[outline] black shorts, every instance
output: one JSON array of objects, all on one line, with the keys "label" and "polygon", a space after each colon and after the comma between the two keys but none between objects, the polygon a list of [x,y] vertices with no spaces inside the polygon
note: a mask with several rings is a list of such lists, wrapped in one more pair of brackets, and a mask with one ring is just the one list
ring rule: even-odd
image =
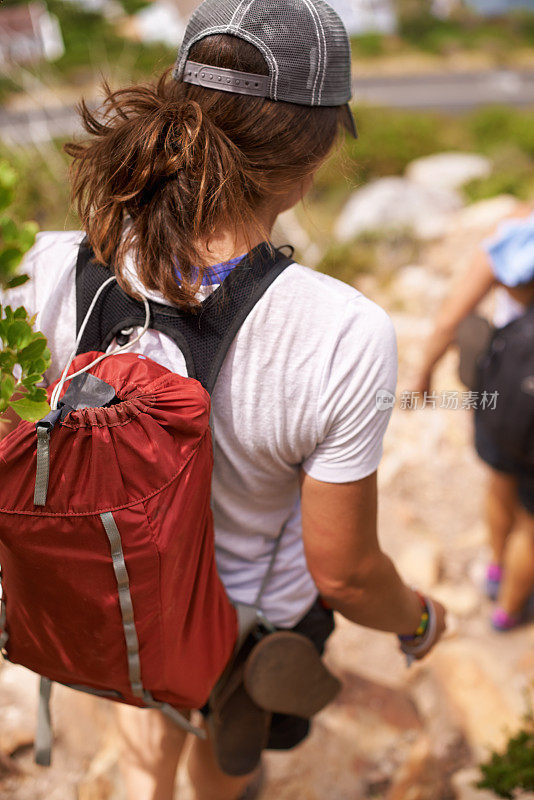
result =
[{"label": "black shorts", "polygon": [[500,448],[491,440],[487,433],[477,421],[477,417],[475,415],[475,444],[477,453],[481,459],[496,471],[512,475],[517,478],[519,500],[522,505],[529,513],[534,514],[534,472],[517,464],[501,452]]},{"label": "black shorts", "polygon": [[[309,720],[294,716],[279,714],[273,714],[269,739],[267,749],[276,750],[286,750],[291,749],[301,743],[309,733],[311,724]],[[305,636],[312,641],[320,655],[323,654],[326,641],[334,629],[334,616],[332,611],[325,608],[318,598],[310,610],[292,630]],[[205,716],[208,712],[208,706],[201,710]],[[248,647],[246,642],[244,648]]]}]

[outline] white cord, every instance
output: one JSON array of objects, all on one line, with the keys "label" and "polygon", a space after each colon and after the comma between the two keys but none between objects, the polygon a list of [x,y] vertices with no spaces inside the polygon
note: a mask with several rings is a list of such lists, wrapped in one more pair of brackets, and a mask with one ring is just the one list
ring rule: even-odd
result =
[{"label": "white cord", "polygon": [[53,392],[51,398],[51,409],[56,410],[58,406],[60,396],[63,388],[66,383],[76,377],[87,372],[94,366],[111,355],[115,355],[130,348],[138,342],[147,331],[150,325],[150,307],[146,297],[142,298],[145,308],[146,316],[144,325],[138,336],[134,339],[113,352],[103,354],[89,364],[83,369],[77,372],[67,376],[67,374],[76,356],[78,348],[88,323],[90,317],[103,290],[111,283],[116,280],[116,277],[111,277],[102,284],[94,297],[79,331],[74,348],[70,355],[66,366],[63,372],[60,380]]}]

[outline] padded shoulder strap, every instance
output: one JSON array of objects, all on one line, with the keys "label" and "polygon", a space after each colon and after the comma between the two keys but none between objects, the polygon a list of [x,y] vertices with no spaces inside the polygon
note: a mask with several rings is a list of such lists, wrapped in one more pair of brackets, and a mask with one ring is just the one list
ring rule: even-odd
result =
[{"label": "padded shoulder strap", "polygon": [[[242,324],[273,282],[294,261],[266,243],[262,243],[244,258],[217,289],[207,298],[196,312],[185,312],[171,306],[150,301],[151,320],[150,327],[167,335],[175,341],[185,358],[189,376],[198,379],[210,394],[214,387],[225,357]],[[146,322],[144,304],[126,294],[115,282],[102,292],[88,323],[78,349],[78,354],[96,350],[105,350],[121,330],[142,325]],[[78,332],[98,288],[110,277],[110,270],[94,262],[92,252],[85,239],[79,250],[76,275],[77,319]]]}]

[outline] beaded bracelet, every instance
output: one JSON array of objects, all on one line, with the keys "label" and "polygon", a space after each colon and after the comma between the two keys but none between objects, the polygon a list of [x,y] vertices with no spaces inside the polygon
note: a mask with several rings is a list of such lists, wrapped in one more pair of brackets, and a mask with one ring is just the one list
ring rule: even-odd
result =
[{"label": "beaded bracelet", "polygon": [[422,608],[422,613],[419,625],[414,634],[408,635],[399,635],[400,642],[412,642],[424,636],[428,628],[430,616],[426,598],[418,590],[414,590],[420,601]]},{"label": "beaded bracelet", "polygon": [[417,659],[425,655],[428,650],[430,645],[434,643],[437,631],[437,619],[436,610],[431,599],[423,598],[427,612],[429,617],[426,630],[422,636],[414,637],[404,637],[404,639],[399,636],[401,649],[406,657],[408,666],[410,666],[414,659]]}]

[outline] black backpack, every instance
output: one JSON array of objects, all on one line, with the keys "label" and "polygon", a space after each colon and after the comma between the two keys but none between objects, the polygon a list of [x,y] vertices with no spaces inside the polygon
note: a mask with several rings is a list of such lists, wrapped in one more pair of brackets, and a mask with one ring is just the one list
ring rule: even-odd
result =
[{"label": "black backpack", "polygon": [[488,350],[479,363],[478,388],[479,394],[476,412],[477,425],[479,429],[507,460],[513,461],[519,469],[534,470],[534,305],[531,305],[525,314],[495,332]]}]

